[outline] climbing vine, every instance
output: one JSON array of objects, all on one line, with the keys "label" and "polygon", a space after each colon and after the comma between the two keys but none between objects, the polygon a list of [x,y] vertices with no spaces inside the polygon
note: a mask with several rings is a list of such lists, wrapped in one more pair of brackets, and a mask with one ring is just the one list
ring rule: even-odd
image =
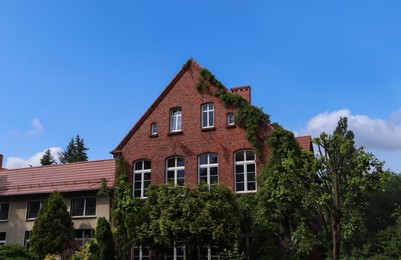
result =
[{"label": "climbing vine", "polygon": [[[199,72],[199,77],[196,86],[197,90],[201,93],[206,93],[220,98],[226,108],[236,108],[235,121],[238,126],[246,130],[246,138],[251,143],[255,151],[259,156],[263,143],[264,145],[264,137],[261,135],[260,130],[265,128],[270,122],[269,116],[263,112],[261,108],[251,105],[248,101],[238,94],[229,93],[225,87],[215,77],[209,70],[202,68]],[[215,86],[217,90],[213,92],[210,87],[210,85]]]}]

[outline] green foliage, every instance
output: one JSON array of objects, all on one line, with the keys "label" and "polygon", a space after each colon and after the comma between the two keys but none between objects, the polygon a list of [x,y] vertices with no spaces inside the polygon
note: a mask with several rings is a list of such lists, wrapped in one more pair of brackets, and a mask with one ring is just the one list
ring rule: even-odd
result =
[{"label": "green foliage", "polygon": [[113,198],[112,213],[113,233],[117,258],[120,259],[125,259],[129,256],[129,252],[131,245],[129,237],[129,231],[132,227],[125,225],[128,221],[128,216],[134,214],[135,216],[137,212],[135,204],[135,200],[132,198],[131,189],[129,184],[129,180],[126,163],[123,158],[117,157],[116,177],[115,184],[114,188],[115,190]]},{"label": "green foliage", "polygon": [[[262,109],[251,105],[251,104],[240,95],[229,93],[225,87],[215,77],[211,72],[204,68],[199,71],[200,76],[196,85],[197,90],[202,93],[207,93],[219,97],[227,108],[237,108],[237,112],[235,115],[235,122],[240,127],[246,129],[246,138],[253,146],[257,155],[260,155],[260,150],[264,143],[264,135],[263,131],[267,131],[267,126],[270,122],[269,115],[265,114]],[[210,87],[212,84],[217,90],[213,92]]]},{"label": "green foliage", "polygon": [[40,160],[41,165],[43,166],[44,165],[51,165],[56,163],[55,159],[54,158],[51,154],[50,149],[47,149],[44,154]]},{"label": "green foliage", "polygon": [[[366,206],[366,195],[379,187],[384,175],[382,168],[383,163],[378,160],[371,154],[365,152],[363,148],[356,148],[354,141],[354,135],[352,131],[348,130],[347,118],[340,118],[338,125],[332,135],[322,133],[319,138],[315,138],[314,142],[317,146],[318,150],[317,161],[317,179],[312,188],[313,192],[313,196],[317,202],[317,206],[325,226],[326,234],[331,237],[332,255],[333,259],[339,259],[340,253],[341,242],[348,243],[347,247],[352,247],[353,241],[357,241],[356,236],[357,236],[363,220],[364,210]],[[344,252],[348,255],[351,252]]]},{"label": "green foliage", "polygon": [[267,139],[267,144],[269,148],[269,157],[265,167],[262,168],[258,182],[260,186],[257,195],[257,207],[255,219],[260,228],[277,236],[280,241],[281,250],[287,257],[302,256],[308,255],[317,241],[316,235],[309,223],[313,220],[315,213],[311,203],[310,191],[311,187],[310,185],[314,180],[314,174],[312,169],[310,168],[313,163],[313,155],[305,151],[301,148],[291,132],[284,129],[278,125],[274,125],[272,131]]},{"label": "green foliage", "polygon": [[98,246],[92,241],[87,241],[80,249],[80,250],[75,251],[73,255],[71,256],[70,260],[97,260],[97,256],[96,255],[98,250]]},{"label": "green foliage", "polygon": [[5,260],[37,260],[38,258],[33,254],[28,251],[26,251],[24,247],[20,245],[16,244],[8,244],[0,246],[0,259]]},{"label": "green foliage", "polygon": [[107,182],[105,178],[102,178],[101,181],[100,188],[99,186],[99,191],[97,192],[97,196],[100,197],[109,197],[109,194],[110,192],[107,186]]},{"label": "green foliage", "polygon": [[42,258],[47,254],[56,254],[61,253],[68,248],[71,248],[74,241],[74,237],[75,233],[72,221],[66,205],[62,196],[58,191],[54,191],[44,203],[34,224],[30,239],[30,251]]},{"label": "green foliage", "polygon": [[185,245],[187,252],[195,250],[198,246],[203,247],[211,245],[215,245],[222,249],[224,248],[231,249],[238,243],[240,228],[240,213],[237,199],[233,192],[227,188],[221,185],[214,185],[210,187],[202,185],[193,189],[181,187],[174,187],[171,185],[158,186],[150,185],[147,191],[147,198],[139,214],[132,214],[129,222],[126,226],[130,226],[130,236],[133,242],[138,245],[143,244],[148,246],[157,252],[164,252],[176,245]]},{"label": "green foliage", "polygon": [[97,260],[103,260],[114,259],[116,254],[115,253],[113,242],[113,238],[111,228],[109,222],[103,217],[99,217],[101,218],[98,218],[96,229],[95,236],[98,246]]},{"label": "green foliage", "polygon": [[401,216],[399,216],[396,221],[394,225],[389,226],[384,230],[378,233],[378,242],[380,250],[384,256],[388,257],[392,259],[400,259],[401,255]]},{"label": "green foliage", "polygon": [[88,161],[88,157],[86,151],[90,149],[85,147],[84,143],[84,139],[81,139],[78,134],[75,138],[71,138],[71,140],[64,152],[59,153],[59,158],[61,163],[65,164],[66,163],[79,162],[84,161]]}]

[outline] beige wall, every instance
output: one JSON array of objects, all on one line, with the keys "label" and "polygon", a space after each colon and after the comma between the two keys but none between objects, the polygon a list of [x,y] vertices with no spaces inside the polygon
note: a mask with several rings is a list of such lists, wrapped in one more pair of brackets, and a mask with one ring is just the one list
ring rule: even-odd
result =
[{"label": "beige wall", "polygon": [[[25,232],[33,229],[34,220],[26,220],[28,201],[42,201],[46,199],[49,194],[40,194],[38,195],[28,195],[12,197],[0,197],[0,203],[9,203],[9,210],[8,221],[0,221],[0,232],[6,232],[6,244],[12,244],[16,243],[24,246]],[[110,222],[110,199],[107,197],[97,197],[96,196],[96,191],[91,192],[80,192],[63,194],[68,210],[70,211],[71,202],[71,198],[96,197],[96,214],[96,217],[73,217],[74,229],[95,229],[98,217],[104,217]]]}]

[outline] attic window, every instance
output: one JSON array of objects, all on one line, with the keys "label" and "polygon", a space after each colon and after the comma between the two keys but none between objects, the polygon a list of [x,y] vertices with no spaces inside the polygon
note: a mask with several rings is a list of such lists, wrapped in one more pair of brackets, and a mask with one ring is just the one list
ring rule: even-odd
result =
[{"label": "attic window", "polygon": [[182,113],[181,108],[176,108],[172,110],[171,109],[170,120],[170,132],[181,132],[182,130]]},{"label": "attic window", "polygon": [[234,126],[234,114],[230,112],[230,113],[227,114],[227,126]]},{"label": "attic window", "polygon": [[157,123],[152,123],[150,129],[150,135],[153,136],[157,136],[158,134]]}]

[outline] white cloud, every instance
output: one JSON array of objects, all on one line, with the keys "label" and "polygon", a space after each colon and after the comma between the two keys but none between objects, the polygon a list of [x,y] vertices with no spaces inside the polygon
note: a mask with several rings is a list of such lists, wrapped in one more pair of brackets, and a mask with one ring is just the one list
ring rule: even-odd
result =
[{"label": "white cloud", "polygon": [[31,124],[33,128],[34,129],[29,130],[26,134],[27,137],[33,137],[42,132],[44,127],[43,126],[38,118],[34,118],[36,119],[33,119]]},{"label": "white cloud", "polygon": [[364,146],[367,148],[382,151],[401,151],[401,109],[395,112],[388,120],[376,118],[371,118],[366,115],[352,115],[351,110],[346,109],[335,111],[322,113],[309,120],[305,128],[299,131],[295,131],[296,135],[310,135],[314,137],[319,136],[321,132],[325,132],[331,134],[335,128],[340,117],[348,117],[348,128],[354,132],[357,144]]},{"label": "white cloud", "polygon": [[[21,158],[17,157],[9,157],[6,162],[4,167],[7,169],[26,168],[26,167],[35,166],[40,166],[40,160],[47,149],[44,150],[44,151],[36,153],[36,154],[26,159]],[[49,147],[50,151],[54,158],[57,163],[60,163],[58,154],[63,151],[62,148],[58,147]]]}]

